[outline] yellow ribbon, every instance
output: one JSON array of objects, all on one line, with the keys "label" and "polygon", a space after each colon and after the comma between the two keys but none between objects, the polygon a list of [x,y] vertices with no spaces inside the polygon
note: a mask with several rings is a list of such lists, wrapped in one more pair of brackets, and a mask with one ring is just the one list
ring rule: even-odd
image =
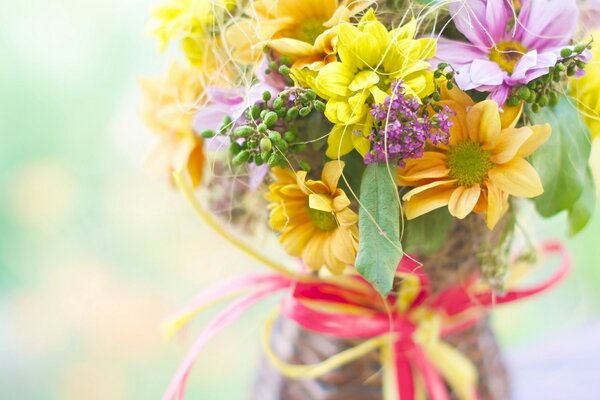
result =
[{"label": "yellow ribbon", "polygon": [[[274,323],[279,314],[278,307],[271,314],[267,320],[262,336],[262,346],[267,357],[281,374],[292,379],[316,379],[334,370],[359,359],[377,349],[380,351],[380,360],[383,367],[383,394],[385,400],[396,400],[398,396],[395,385],[394,360],[392,349],[394,336],[392,332],[363,342],[315,364],[305,365],[290,364],[281,359],[274,351],[271,346],[271,336]],[[456,394],[460,400],[477,400],[472,390],[477,384],[477,372],[475,367],[469,359],[457,350],[440,339],[441,321],[440,316],[423,308],[421,312],[412,316],[420,319],[414,334],[414,339],[423,349],[427,357]],[[423,383],[416,374],[416,400],[425,399],[426,395]]]},{"label": "yellow ribbon", "polygon": [[[379,349],[383,371],[383,386],[384,400],[397,400],[394,371],[394,359],[392,351],[393,341],[393,334],[386,334],[364,341],[356,346],[341,352],[318,363],[309,365],[295,365],[287,363],[278,357],[271,347],[271,334],[274,322],[279,313],[278,308],[268,317],[262,337],[262,344],[265,354],[282,375],[295,379],[315,379],[363,357],[373,351]],[[477,381],[477,372],[470,360],[449,345],[440,340],[440,318],[425,314],[421,315],[413,314],[412,318],[419,318],[415,339],[424,349],[428,358],[461,400],[474,400],[474,394],[469,391]],[[194,194],[193,189],[183,170],[173,172],[174,181],[200,218],[220,236],[252,258],[284,276],[300,281],[311,281],[317,278],[297,273],[257,251],[243,240],[226,230],[218,220],[202,206]],[[239,291],[215,300],[201,307],[178,316],[165,324],[164,331],[168,336],[172,336],[191,320],[194,316],[208,308],[237,296]],[[399,310],[405,312],[418,293],[419,287],[418,279],[412,275],[405,273],[398,303]],[[360,282],[344,277],[334,279],[318,278],[323,282],[331,281],[348,288],[361,291],[365,287]],[[421,380],[417,378],[417,400],[425,399],[424,388]]]}]

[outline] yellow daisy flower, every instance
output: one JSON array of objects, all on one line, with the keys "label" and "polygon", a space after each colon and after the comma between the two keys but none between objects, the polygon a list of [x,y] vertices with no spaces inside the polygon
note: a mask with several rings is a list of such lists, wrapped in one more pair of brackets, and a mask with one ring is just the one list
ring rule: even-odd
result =
[{"label": "yellow daisy flower", "polygon": [[235,7],[236,0],[167,0],[169,1],[154,10],[153,15],[155,19],[152,29],[152,34],[158,38],[161,51],[165,49],[170,41],[180,41],[186,56],[193,65],[200,67],[210,66],[211,71],[216,69],[220,63],[214,61],[220,45],[219,39],[214,32],[219,20],[230,10]]},{"label": "yellow daisy flower", "polygon": [[270,203],[270,224],[273,229],[281,233],[279,240],[288,254],[301,258],[311,271],[317,271],[324,266],[336,275],[342,273],[346,266],[354,264],[358,247],[358,215],[350,209],[350,201],[342,189],[337,187],[344,165],[342,161],[330,161],[324,165],[321,181],[307,180],[305,171],[294,172],[288,169],[274,168],[275,182],[270,185],[266,198]]},{"label": "yellow daisy flower", "polygon": [[[586,68],[586,73],[582,78],[571,78],[571,94],[577,101],[581,116],[588,127],[593,138],[600,138],[600,98],[598,94],[600,90],[600,46],[594,45],[592,49],[592,58]],[[591,36],[596,38],[600,37],[600,31],[594,31]]]},{"label": "yellow daisy flower", "polygon": [[227,41],[234,50],[234,59],[248,63],[255,63],[262,55],[263,47],[267,45],[279,54],[290,57],[296,68],[304,68],[319,69],[327,63],[335,60],[335,45],[338,24],[349,21],[351,17],[371,4],[374,0],[258,0],[250,3],[247,10],[249,17],[235,22],[228,30],[226,34]]},{"label": "yellow daisy flower", "polygon": [[184,66],[175,62],[170,65],[166,77],[150,79],[141,79],[141,85],[144,99],[141,114],[147,125],[160,136],[159,142],[148,159],[151,168],[158,170],[178,170],[183,168],[187,169],[194,185],[198,185],[201,180],[205,162],[202,140],[195,135],[192,129],[192,120],[203,92],[203,88],[196,70],[188,66]]},{"label": "yellow daisy flower", "polygon": [[448,146],[441,145],[425,152],[421,159],[407,160],[405,168],[399,169],[398,181],[401,186],[415,187],[404,195],[404,213],[409,220],[446,205],[453,216],[462,219],[472,212],[485,213],[487,226],[492,230],[507,209],[509,195],[530,198],[543,194],[543,188],[537,172],[524,158],[530,155],[548,139],[551,133],[551,126],[547,124],[515,128],[520,115],[510,109],[505,116],[500,114],[496,101],[488,100],[475,104],[466,94],[456,89],[450,92],[445,91],[442,105],[447,104],[456,112]]},{"label": "yellow daisy flower", "polygon": [[417,27],[415,20],[399,28],[388,31],[384,25],[377,20],[374,12],[371,8],[363,17],[358,25],[344,24],[340,25],[338,35],[338,54],[340,61],[331,63],[322,68],[312,80],[305,76],[299,76],[302,81],[312,81],[312,88],[322,97],[327,100],[325,115],[335,125],[328,139],[327,157],[338,158],[356,149],[363,155],[370,150],[370,144],[367,138],[372,124],[369,110],[372,103],[382,103],[391,91],[391,85],[394,81],[402,80],[406,94],[422,98],[432,93],[434,89],[432,72],[428,70],[430,65],[426,60],[434,56],[436,49],[435,40],[430,38],[414,39]]}]

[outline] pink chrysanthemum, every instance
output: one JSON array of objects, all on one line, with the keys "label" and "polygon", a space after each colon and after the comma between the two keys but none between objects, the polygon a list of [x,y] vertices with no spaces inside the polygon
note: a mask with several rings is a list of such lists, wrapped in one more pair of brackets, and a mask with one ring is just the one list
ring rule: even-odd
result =
[{"label": "pink chrysanthemum", "polygon": [[491,92],[491,97],[501,105],[505,103],[512,87],[522,85],[548,73],[550,67],[554,66],[560,57],[560,50],[569,44],[578,23],[578,10],[575,0],[522,0],[518,2],[510,0],[464,0],[450,5],[450,10],[457,28],[470,42],[464,42],[440,38],[436,57],[439,61],[452,64],[458,71],[456,82],[462,90],[474,89],[485,92]]}]

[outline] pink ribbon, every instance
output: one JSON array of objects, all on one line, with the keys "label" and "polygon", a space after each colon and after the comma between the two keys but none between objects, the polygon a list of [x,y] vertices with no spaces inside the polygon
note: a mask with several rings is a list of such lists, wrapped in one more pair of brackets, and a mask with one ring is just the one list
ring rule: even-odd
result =
[{"label": "pink ribbon", "polygon": [[[188,313],[228,294],[234,294],[241,290],[255,288],[252,292],[237,299],[213,319],[197,339],[183,361],[164,395],[162,400],[183,399],[187,378],[194,362],[203,348],[218,332],[236,319],[251,306],[262,299],[285,289],[291,289],[291,293],[282,299],[282,314],[306,329],[344,339],[366,339],[394,333],[393,353],[398,394],[401,400],[413,400],[415,396],[415,374],[419,374],[423,380],[430,400],[449,400],[449,394],[442,378],[421,347],[412,338],[417,326],[409,318],[410,311],[423,306],[440,313],[447,320],[452,318],[459,320],[443,326],[442,337],[467,329],[474,324],[487,308],[497,304],[504,304],[536,295],[552,287],[566,277],[571,267],[571,260],[565,248],[559,242],[549,242],[542,245],[541,250],[545,255],[556,254],[561,255],[561,262],[552,276],[545,282],[528,288],[508,291],[503,294],[496,295],[489,290],[481,292],[475,290],[476,277],[461,285],[450,288],[432,297],[428,280],[416,262],[405,257],[398,268],[398,272],[417,275],[420,281],[420,291],[405,312],[399,312],[395,293],[384,299],[362,278],[356,277],[357,282],[365,283],[354,290],[323,281],[295,281],[277,274],[252,275],[248,277],[233,279],[206,292],[184,307],[180,314]],[[328,312],[310,307],[310,300],[326,304],[351,306],[362,311],[358,313]],[[466,319],[456,318],[467,311],[471,312]]]}]

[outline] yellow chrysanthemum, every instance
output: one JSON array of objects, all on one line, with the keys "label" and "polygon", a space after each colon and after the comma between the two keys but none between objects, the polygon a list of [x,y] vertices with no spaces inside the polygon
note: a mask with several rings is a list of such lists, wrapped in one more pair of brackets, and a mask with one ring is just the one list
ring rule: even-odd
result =
[{"label": "yellow chrysanthemum", "polygon": [[175,62],[169,67],[166,77],[151,79],[141,79],[141,86],[144,97],[144,103],[141,111],[142,117],[148,126],[155,132],[160,135],[159,143],[149,157],[149,161],[152,167],[156,169],[178,170],[186,168],[195,186],[200,183],[204,166],[204,156],[202,140],[195,135],[192,129],[192,119],[203,93],[203,89],[197,71],[189,66],[183,66]]},{"label": "yellow chrysanthemum", "polygon": [[335,45],[338,24],[349,21],[350,17],[362,10],[373,2],[373,0],[258,0],[250,3],[247,9],[248,18],[237,21],[228,30],[226,35],[227,41],[234,50],[234,58],[239,61],[250,63],[256,62],[262,55],[264,46],[267,45],[276,52],[291,58],[296,68],[308,67],[312,69],[318,69],[327,63],[335,60]]},{"label": "yellow chrysanthemum", "polygon": [[462,219],[473,211],[486,214],[487,226],[492,230],[507,209],[509,195],[530,198],[543,194],[543,188],[537,172],[524,158],[530,155],[550,137],[551,129],[549,124],[515,128],[520,115],[509,109],[504,116],[500,113],[496,102],[488,100],[475,104],[466,94],[455,89],[449,92],[445,91],[443,104],[450,106],[456,113],[450,135],[449,146],[441,145],[425,152],[422,158],[407,161],[405,168],[399,169],[398,180],[401,186],[415,187],[404,195],[404,213],[409,220],[446,205],[453,216]]},{"label": "yellow chrysanthemum", "polygon": [[236,5],[236,0],[169,0],[167,3],[157,8],[153,13],[156,20],[152,32],[158,38],[161,50],[165,49],[169,42],[179,41],[189,61],[195,66],[204,67],[210,64],[211,70],[216,67],[214,61],[216,50],[219,46],[219,40],[215,33],[217,26],[218,20],[224,16],[228,10],[232,9]]},{"label": "yellow chrysanthemum", "polygon": [[296,79],[308,82],[315,91],[327,101],[325,115],[335,126],[329,136],[327,156],[331,158],[337,158],[356,149],[363,155],[370,150],[370,144],[366,137],[369,133],[371,125],[371,117],[369,112],[371,104],[383,102],[391,91],[391,85],[394,81],[401,80],[406,94],[422,98],[432,93],[434,89],[432,72],[427,69],[431,66],[426,60],[434,56],[436,48],[435,40],[430,38],[414,39],[417,26],[414,20],[400,28],[388,31],[384,25],[378,21],[372,9],[369,9],[356,27],[350,24],[340,24],[338,35],[338,54],[340,61],[331,63],[322,68],[315,77],[311,77],[306,73],[295,71]]},{"label": "yellow chrysanthemum", "polygon": [[281,233],[279,240],[289,255],[300,257],[311,270],[317,271],[324,266],[336,275],[342,273],[346,266],[354,264],[358,247],[358,239],[357,214],[349,208],[350,201],[342,189],[337,187],[345,163],[338,161],[331,161],[325,164],[320,181],[306,180],[306,172],[300,171],[295,173],[289,169],[274,168],[275,182],[270,185],[269,192],[266,196],[271,211],[270,224],[273,229]]},{"label": "yellow chrysanthemum", "polygon": [[[600,138],[600,47],[596,45],[592,49],[592,59],[588,64],[586,68],[586,73],[582,78],[571,78],[571,94],[577,101],[579,109],[584,121],[588,127],[593,138]],[[600,31],[593,32],[591,37],[600,38]]]}]

